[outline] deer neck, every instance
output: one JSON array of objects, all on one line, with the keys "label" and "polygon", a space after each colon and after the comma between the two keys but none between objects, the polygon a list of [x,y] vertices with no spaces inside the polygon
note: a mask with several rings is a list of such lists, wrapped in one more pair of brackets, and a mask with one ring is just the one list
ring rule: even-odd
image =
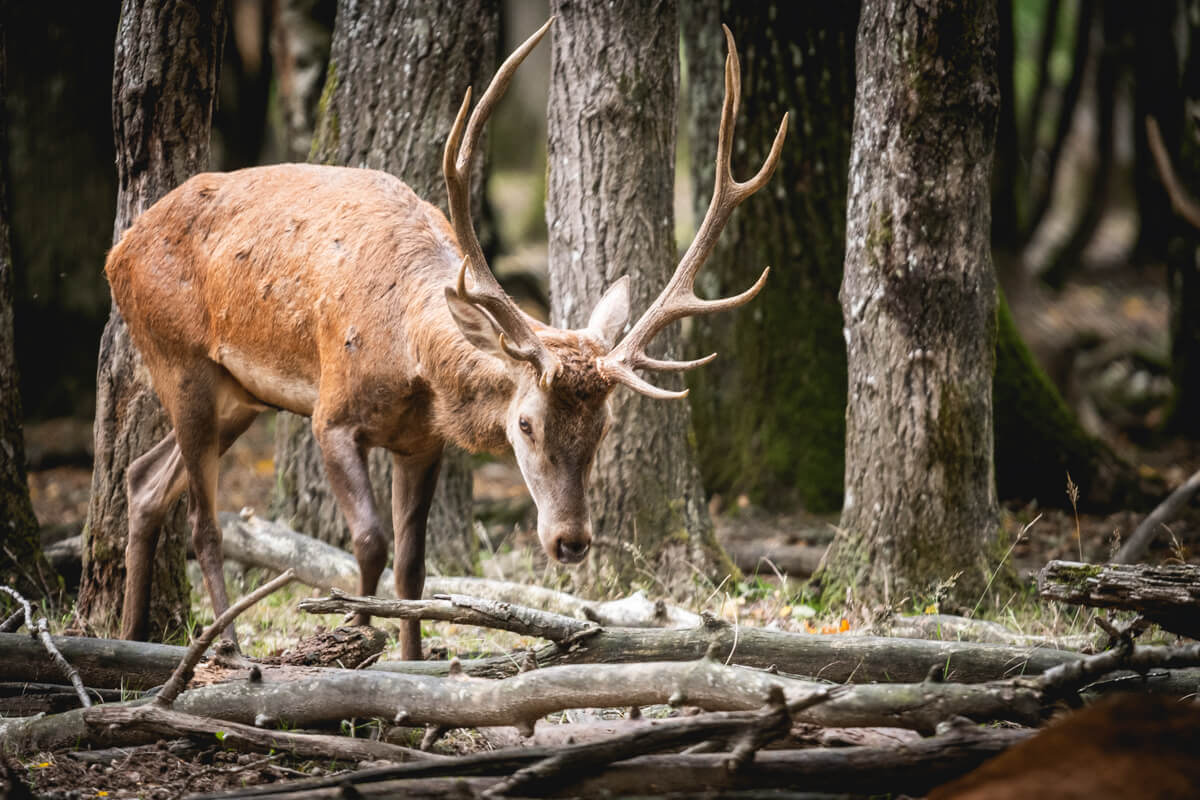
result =
[{"label": "deer neck", "polygon": [[428,378],[434,393],[433,411],[435,428],[443,438],[470,452],[499,452],[507,449],[506,420],[509,405],[515,390],[515,383],[506,366],[496,358],[481,353],[460,337],[455,330],[439,357],[429,359]]}]

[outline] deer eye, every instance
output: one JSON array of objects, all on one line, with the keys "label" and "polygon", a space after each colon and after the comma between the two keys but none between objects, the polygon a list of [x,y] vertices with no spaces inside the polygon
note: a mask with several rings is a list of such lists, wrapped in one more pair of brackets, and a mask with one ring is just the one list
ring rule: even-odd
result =
[{"label": "deer eye", "polygon": [[526,418],[523,417],[519,419],[519,429],[528,436],[532,437],[533,431],[531,424]]}]

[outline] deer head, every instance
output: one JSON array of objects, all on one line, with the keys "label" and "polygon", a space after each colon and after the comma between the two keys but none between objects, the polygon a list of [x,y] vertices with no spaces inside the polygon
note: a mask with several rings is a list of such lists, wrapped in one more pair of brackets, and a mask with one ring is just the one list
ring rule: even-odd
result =
[{"label": "deer head", "polygon": [[597,450],[611,422],[607,398],[618,383],[654,399],[683,399],[688,390],[673,392],[656,387],[638,375],[636,370],[687,370],[710,362],[716,354],[692,361],[664,361],[647,356],[646,347],[664,327],[685,317],[735,308],[748,302],[763,288],[768,270],[747,291],[728,299],[702,300],[693,293],[696,275],[715,244],[733,209],[765,184],[778,164],[789,118],[785,114],[765,163],[754,177],[744,183],[733,180],[730,165],[734,124],[740,97],[740,66],[730,30],[723,26],[729,52],[725,63],[725,94],[718,140],[714,193],[705,218],[666,287],[618,344],[616,339],[630,317],[628,279],[620,278],[600,299],[583,330],[566,330],[547,326],[525,315],[502,289],[486,263],[469,215],[470,159],[487,116],[507,86],[517,67],[550,27],[552,18],[505,61],[468,119],[471,96],[469,88],[445,147],[443,162],[452,226],[464,255],[456,284],[445,289],[447,304],[460,332],[473,346],[504,363],[514,388],[505,415],[504,430],[538,510],[538,536],[547,554],[564,563],[578,562],[586,555],[592,536],[585,487]]}]

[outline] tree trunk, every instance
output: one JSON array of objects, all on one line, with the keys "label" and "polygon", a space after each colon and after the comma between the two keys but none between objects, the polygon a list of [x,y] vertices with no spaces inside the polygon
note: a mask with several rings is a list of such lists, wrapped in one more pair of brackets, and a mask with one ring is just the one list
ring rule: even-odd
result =
[{"label": "tree trunk", "polygon": [[[8,182],[6,118],[0,114],[0,544],[0,583],[14,588],[30,597],[38,597],[56,588],[57,580],[41,552],[37,520],[32,506],[26,477],[21,402],[13,335],[13,264],[9,247],[9,217],[6,195]],[[0,109],[7,95],[5,38],[3,25],[8,19],[0,19]],[[12,609],[14,605],[6,594],[0,602],[0,609]],[[7,6],[0,6],[0,14],[7,16]]]},{"label": "tree trunk", "polygon": [[[113,237],[116,241],[138,215],[179,183],[207,166],[210,130],[226,23],[224,2],[124,0],[117,36],[113,84],[113,108],[119,192]],[[159,441],[170,428],[115,305],[101,341],[98,370],[94,468],[78,611],[100,630],[114,627],[123,596],[125,544],[129,528],[124,474],[130,462]],[[181,502],[164,526],[155,557],[150,612],[152,637],[183,627],[190,604],[185,564],[185,519]]]},{"label": "tree trunk", "polygon": [[327,0],[279,0],[273,23],[271,46],[279,110],[282,126],[280,148],[285,161],[303,161],[308,157],[316,121],[318,104],[329,59],[333,22],[333,4]]},{"label": "tree trunk", "polygon": [[[444,143],[468,85],[482,92],[495,66],[500,7],[496,0],[473,0],[452,4],[430,3],[414,0],[340,0],[328,72],[312,149],[312,161],[385,170],[403,178],[421,198],[447,209],[441,162]],[[307,420],[280,412],[276,430],[277,491],[274,512],[296,528],[332,544],[348,547],[349,531],[330,490],[318,448]],[[473,572],[477,554],[471,511],[472,478],[467,454],[448,446],[429,519],[428,561],[437,572]],[[386,532],[391,532],[391,458],[378,449],[369,458],[372,482]],[[484,147],[480,147],[473,170],[472,200],[476,219],[483,196]]]},{"label": "tree trunk", "polygon": [[[559,327],[583,327],[604,290],[625,273],[631,277],[631,318],[636,320],[667,283],[675,267],[673,199],[679,28],[675,1],[587,3],[553,0],[551,10],[557,17],[553,33],[548,129],[549,177],[547,207],[552,322]],[[611,399],[614,423],[597,456],[589,498],[596,543],[590,567],[604,584],[630,585],[638,575],[653,574],[661,585],[691,584],[696,574],[718,581],[733,568],[715,540],[689,435],[692,423],[687,403],[651,399],[618,387]],[[682,350],[679,332],[667,329],[657,338],[658,357],[679,358]],[[681,389],[683,380],[669,373],[657,373],[656,383],[670,389]]]},{"label": "tree trunk", "polygon": [[958,575],[950,597],[976,600],[985,578],[999,518],[993,471],[992,383],[996,338],[996,289],[990,249],[990,173],[999,100],[996,72],[997,22],[994,2],[955,3],[948,0],[865,0],[858,34],[857,77],[845,270],[841,293],[847,337],[849,382],[845,498],[840,527],[822,572],[826,597],[844,602],[850,590],[856,602],[891,604],[907,596],[928,595],[938,583]]},{"label": "tree trunk", "polygon": [[761,164],[783,113],[789,111],[793,120],[778,169],[769,187],[732,218],[705,267],[704,290],[711,296],[731,296],[752,284],[766,264],[773,267],[766,290],[746,310],[696,318],[693,324],[696,354],[721,353],[721,358],[688,376],[704,484],[712,491],[748,495],[756,503],[782,507],[798,502],[813,512],[841,509],[845,430],[846,360],[837,295],[844,257],[846,192],[854,89],[854,36],[858,15],[858,2],[712,1],[681,6],[688,67],[688,127],[696,219],[702,218],[711,196],[717,134],[724,87],[722,21],[733,30],[742,63],[743,108],[733,158],[733,175],[745,178]]},{"label": "tree trunk", "polygon": [[996,150],[993,174],[991,241],[999,248],[1013,250],[1017,248],[1019,227],[1018,187],[1023,185],[1023,171],[1019,153],[1014,72],[1015,56],[1014,0],[997,0],[999,31],[997,49],[1000,104],[996,138]]}]

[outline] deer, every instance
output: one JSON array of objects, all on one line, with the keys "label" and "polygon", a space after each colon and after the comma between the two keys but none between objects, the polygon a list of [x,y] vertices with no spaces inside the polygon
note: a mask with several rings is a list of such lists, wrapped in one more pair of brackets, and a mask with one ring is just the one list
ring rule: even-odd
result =
[{"label": "deer", "polygon": [[[157,201],[126,231],[105,262],[113,297],[173,428],[127,468],[129,523],[121,636],[141,640],[147,635],[151,564],[160,528],[173,502],[187,490],[193,548],[217,617],[228,608],[215,499],[219,458],[263,410],[275,408],[309,416],[338,508],[347,521],[359,570],[358,594],[374,594],[389,551],[369,482],[365,456],[370,448],[385,447],[393,457],[394,572],[397,597],[417,600],[424,586],[426,523],[446,442],[473,452],[512,452],[537,510],[537,536],[547,556],[574,565],[585,558],[593,538],[585,493],[594,456],[611,423],[607,399],[618,384],[656,399],[682,399],[688,392],[657,388],[635,370],[687,370],[710,362],[717,354],[691,361],[664,361],[646,355],[646,347],[665,326],[686,317],[738,308],[762,291],[769,269],[745,292],[730,298],[703,301],[693,291],[695,277],[736,206],[765,185],[778,164],[789,118],[785,115],[764,164],[748,182],[734,181],[730,165],[734,124],[740,97],[740,65],[729,28],[714,191],[706,216],[664,290],[618,342],[630,316],[628,275],[615,282],[596,304],[584,329],[558,329],[530,317],[506,294],[485,260],[470,214],[470,164],[483,127],[519,65],[549,30],[552,17],[504,61],[472,111],[469,87],[443,149],[449,218],[388,172],[330,166],[287,164],[195,175]],[[399,632],[402,659],[421,659],[419,622],[405,620]],[[352,624],[368,625],[370,616],[359,614]],[[232,624],[223,633],[238,646]]]}]

